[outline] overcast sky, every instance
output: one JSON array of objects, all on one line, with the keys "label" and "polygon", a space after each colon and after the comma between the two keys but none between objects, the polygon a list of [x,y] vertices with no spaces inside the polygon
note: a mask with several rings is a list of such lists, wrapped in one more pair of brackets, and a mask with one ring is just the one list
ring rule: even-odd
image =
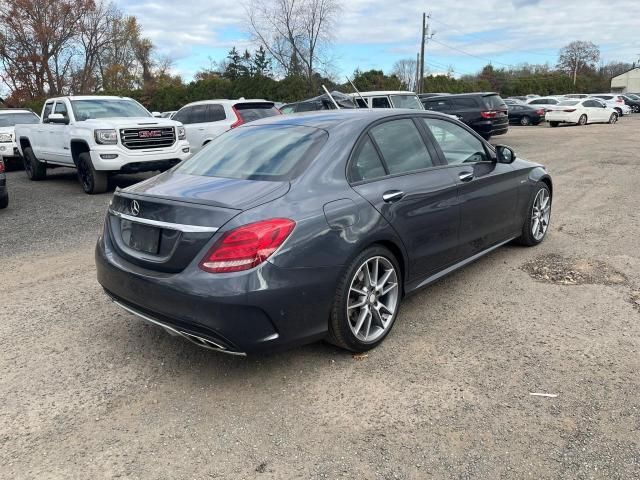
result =
[{"label": "overcast sky", "polygon": [[[332,52],[334,73],[340,77],[352,73],[355,68],[391,70],[393,63],[400,58],[415,58],[419,45],[421,14],[424,10],[432,14],[431,26],[435,34],[426,51],[427,70],[441,73],[450,67],[458,74],[473,73],[490,61],[497,67],[524,63],[556,63],[558,49],[574,40],[590,40],[599,46],[604,60],[637,61],[640,56],[640,0],[501,0],[428,2],[409,0],[344,0],[342,12],[336,22]],[[241,0],[121,0],[120,6],[128,13],[136,15],[144,29],[144,34],[152,39],[161,53],[173,59],[175,71],[188,79],[198,70],[209,65],[209,58],[221,60],[232,46],[252,48],[244,31],[244,11]]]}]

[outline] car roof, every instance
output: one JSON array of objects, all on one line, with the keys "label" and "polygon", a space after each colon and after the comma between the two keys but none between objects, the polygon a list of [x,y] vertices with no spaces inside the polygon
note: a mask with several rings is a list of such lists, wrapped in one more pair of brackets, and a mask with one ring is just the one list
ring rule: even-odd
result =
[{"label": "car roof", "polygon": [[439,98],[444,97],[449,98],[454,97],[481,96],[483,97],[495,95],[500,95],[496,92],[467,92],[469,93],[447,94],[443,94],[436,96],[420,99],[423,100],[430,100]]},{"label": "car roof", "polygon": [[358,97],[359,95],[366,96],[375,96],[398,95],[400,94],[405,95],[412,95],[416,96],[415,92],[409,91],[367,91],[363,92],[359,92],[347,94],[353,97]]},{"label": "car roof", "polygon": [[0,110],[0,114],[1,114],[8,113],[6,114],[15,113],[33,113],[35,114],[32,110],[24,108],[1,108]]},{"label": "car roof", "polygon": [[275,103],[269,100],[261,99],[243,99],[210,99],[193,102],[187,104],[182,107],[183,108],[187,106],[199,105],[206,104],[210,104],[214,103],[219,104],[234,105],[244,103]]},{"label": "car roof", "polygon": [[64,96],[52,97],[47,99],[47,101],[59,100],[60,99],[67,98],[71,100],[92,100],[96,99],[105,100],[134,100],[129,97],[120,96],[98,95],[72,95],[66,96],[62,95]]},{"label": "car roof", "polygon": [[377,120],[399,116],[412,115],[412,116],[419,115],[435,117],[442,117],[451,118],[451,116],[439,112],[411,109],[384,109],[354,109],[324,110],[284,115],[277,115],[254,121],[237,128],[248,128],[252,126],[265,125],[283,125],[304,126],[313,127],[329,131],[338,127],[342,128],[347,124],[364,126]]}]

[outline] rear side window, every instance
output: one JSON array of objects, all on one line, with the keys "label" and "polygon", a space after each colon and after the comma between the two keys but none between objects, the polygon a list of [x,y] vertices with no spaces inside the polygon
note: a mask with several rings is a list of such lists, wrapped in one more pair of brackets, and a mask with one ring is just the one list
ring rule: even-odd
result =
[{"label": "rear side window", "polygon": [[53,102],[49,102],[45,104],[45,107],[43,113],[43,122],[48,123],[48,116],[51,114],[53,106]]},{"label": "rear side window", "polygon": [[247,104],[236,104],[235,107],[237,113],[245,123],[248,123],[263,118],[279,115],[280,113],[271,103],[255,104],[245,103]]},{"label": "rear side window", "polygon": [[368,108],[368,104],[361,98],[356,98],[356,102],[358,106],[358,107],[363,108]]},{"label": "rear side window", "polygon": [[536,99],[538,100],[534,100],[528,103],[531,105],[537,105],[546,104],[547,102],[546,100],[542,99]]},{"label": "rear side window", "polygon": [[372,128],[369,133],[376,143],[382,155],[387,168],[390,174],[398,174],[432,167],[434,163],[417,128],[411,119],[401,119],[387,122]]},{"label": "rear side window", "polygon": [[375,108],[391,108],[390,102],[389,101],[387,97],[375,97],[371,99],[372,103],[372,107]]},{"label": "rear side window", "polygon": [[433,135],[436,141],[440,147],[449,165],[454,165],[468,163],[473,163],[490,160],[482,142],[462,127],[444,120],[429,118],[423,118],[422,120]]},{"label": "rear side window", "polygon": [[368,134],[358,147],[354,155],[349,171],[350,180],[354,182],[369,180],[385,176],[386,172],[381,160]]},{"label": "rear side window", "polygon": [[473,98],[454,98],[456,99],[452,99],[454,108],[463,109],[476,109],[479,107],[478,106],[476,102]]},{"label": "rear side window", "polygon": [[225,111],[223,106],[218,104],[210,104],[206,105],[205,118],[204,122],[212,122],[221,121],[226,119]]},{"label": "rear side window", "polygon": [[313,102],[302,102],[298,104],[296,112],[301,112],[314,111],[318,110],[319,105],[317,105]]},{"label": "rear side window", "polygon": [[506,105],[502,99],[499,95],[490,95],[483,97],[487,109],[491,110],[506,109]]},{"label": "rear side window", "polygon": [[328,138],[328,134],[322,130],[310,127],[286,125],[268,125],[250,126],[236,128],[215,138],[205,148],[177,167],[175,171],[182,174],[239,179],[275,181],[287,180],[301,173],[317,154]]}]

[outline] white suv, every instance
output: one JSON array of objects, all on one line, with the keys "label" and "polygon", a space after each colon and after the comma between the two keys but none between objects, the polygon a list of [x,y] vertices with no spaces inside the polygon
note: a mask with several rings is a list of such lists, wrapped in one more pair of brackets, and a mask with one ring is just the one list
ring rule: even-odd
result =
[{"label": "white suv", "polygon": [[14,126],[17,124],[35,124],[40,122],[40,117],[32,111],[27,109],[0,109],[0,160],[4,160],[5,165],[9,165],[13,163],[21,162],[21,158],[16,144]]},{"label": "white suv", "polygon": [[614,108],[619,115],[620,116],[631,114],[632,110],[625,102],[622,96],[615,94],[611,94],[604,93],[600,94],[591,94],[590,96],[603,100],[609,107]]},{"label": "white suv", "polygon": [[205,145],[218,136],[227,131],[242,124],[263,118],[281,114],[272,102],[258,99],[248,100],[243,98],[236,100],[208,100],[195,102],[185,105],[170,118],[183,124],[186,130],[186,135],[190,145],[192,153],[197,153]]}]

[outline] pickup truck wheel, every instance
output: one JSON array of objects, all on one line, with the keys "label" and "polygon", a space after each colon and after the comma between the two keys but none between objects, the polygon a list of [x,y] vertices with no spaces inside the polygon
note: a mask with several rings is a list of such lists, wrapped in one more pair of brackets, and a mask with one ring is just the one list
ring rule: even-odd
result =
[{"label": "pickup truck wheel", "polygon": [[23,151],[23,155],[25,170],[29,179],[33,181],[38,181],[46,178],[46,165],[38,160],[35,156],[31,147],[26,147]]},{"label": "pickup truck wheel", "polygon": [[91,161],[90,155],[88,152],[80,153],[77,165],[77,170],[78,178],[82,186],[85,193],[94,194],[104,193],[107,189],[108,183],[108,173],[96,171]]}]

